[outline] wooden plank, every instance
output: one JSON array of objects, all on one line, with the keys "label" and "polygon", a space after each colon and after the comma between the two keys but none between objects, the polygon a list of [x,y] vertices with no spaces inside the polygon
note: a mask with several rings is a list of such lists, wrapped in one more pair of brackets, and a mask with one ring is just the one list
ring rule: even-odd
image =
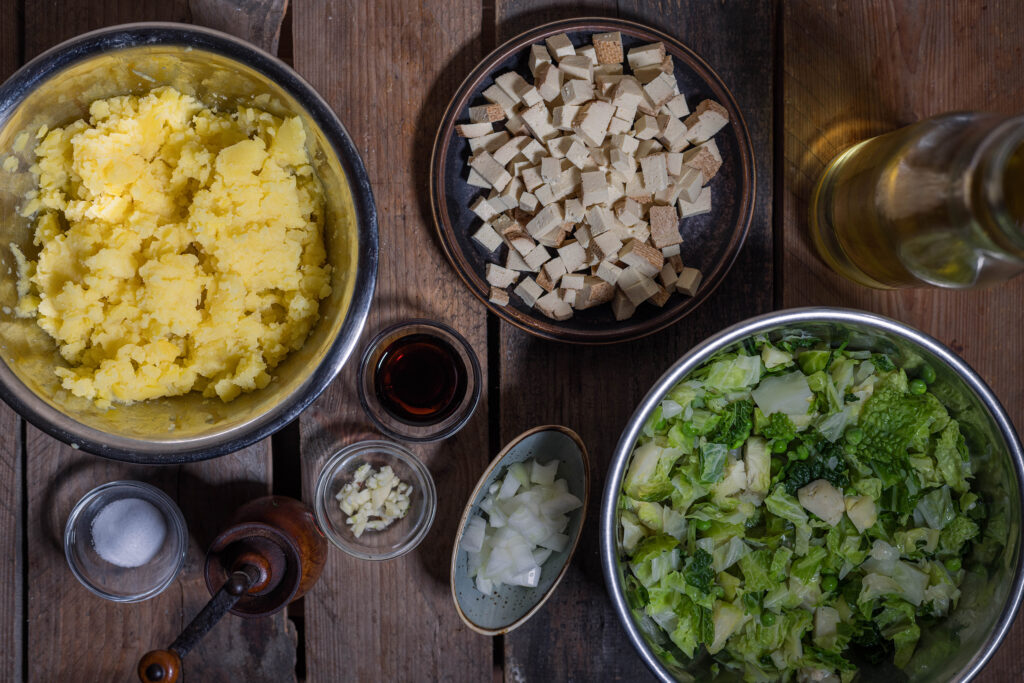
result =
[{"label": "wooden plank", "polygon": [[[23,676],[23,580],[24,566],[23,545],[23,496],[22,483],[23,467],[22,420],[5,404],[0,401],[0,433],[6,437],[0,440],[0,501],[0,546],[8,550],[0,561],[0,586],[6,587],[0,594],[0,681],[14,681]],[[4,81],[20,66],[22,45],[21,26],[22,2],[7,2],[0,4],[0,82]]]},{"label": "wooden plank", "polygon": [[[486,374],[486,311],[459,282],[434,241],[428,204],[427,175],[431,146],[444,108],[459,82],[484,53],[475,35],[481,23],[481,5],[473,0],[436,3],[391,0],[386,2],[297,2],[293,10],[294,66],[331,104],[351,134],[367,168],[379,213],[381,255],[376,297],[362,342],[386,325],[410,317],[438,318],[461,332],[475,348]],[[306,652],[309,681],[327,681],[339,676],[354,680],[483,680],[491,675],[491,641],[464,628],[454,609],[448,586],[449,557],[463,504],[488,461],[486,394],[476,415],[456,437],[441,444],[411,447],[431,470],[440,496],[434,527],[420,548],[405,557],[378,564],[354,559],[339,551],[332,552],[322,579],[305,600]],[[301,418],[305,497],[311,499],[320,465],[329,454],[348,442],[374,435],[355,396],[355,357],[333,384]]]},{"label": "wooden plank", "polygon": [[[746,120],[754,146],[759,190],[750,234],[739,258],[723,285],[696,313],[680,323],[645,340],[601,348],[568,346],[539,341],[505,324],[501,328],[501,443],[536,424],[559,423],[578,431],[589,449],[592,467],[592,498],[583,536],[569,572],[551,599],[529,622],[506,637],[504,671],[506,680],[567,680],[586,672],[606,680],[645,680],[651,676],[631,647],[607,598],[599,559],[598,536],[599,508],[608,464],[622,429],[639,400],[668,366],[699,340],[738,320],[769,310],[772,304],[772,243],[771,239],[773,3],[760,1],[724,3],[642,1],[588,4],[587,14],[617,15],[646,23],[674,35],[708,61],[732,91]],[[575,8],[548,9],[541,3],[498,2],[498,42],[546,21],[580,14]]]},{"label": "wooden plank", "polygon": [[[151,647],[166,647],[210,597],[201,574],[206,548],[239,504],[269,492],[269,440],[215,461],[180,467],[142,467],[107,461],[72,449],[31,428],[27,439],[28,522],[28,679],[33,681],[74,680],[133,680],[138,657]],[[180,503],[190,530],[191,541],[185,567],[175,583],[159,596],[140,604],[120,605],[92,596],[71,577],[62,552],[62,528],[72,506],[86,491],[104,482],[124,478],[152,482]],[[241,671],[247,680],[278,681],[294,679],[296,643],[294,630],[281,613],[270,618],[251,620],[228,617],[184,661],[185,678],[209,681],[237,680]],[[129,21],[152,20],[188,21],[191,13],[186,1],[104,4],[84,2],[56,3],[27,0],[25,11],[25,51],[28,58],[58,42],[91,29]]]},{"label": "wooden plank", "polygon": [[[1024,109],[1024,91],[1012,85],[1024,80],[1021,46],[1024,30],[1019,3],[1012,0],[976,0],[953,3],[929,3],[925,12],[918,3],[872,0],[868,2],[832,2],[802,0],[784,4],[785,169],[782,188],[784,211],[782,290],[783,305],[840,305],[882,313],[930,333],[959,353],[990,385],[1018,427],[1024,426],[1024,383],[1020,364],[1011,361],[1019,352],[1019,340],[1024,333],[1024,280],[1019,279],[987,291],[961,292],[930,290],[878,292],[853,284],[833,273],[816,255],[806,233],[808,203],[813,186],[829,160],[855,142],[941,112],[957,110],[987,110],[1017,114]],[[989,681],[1016,680],[1024,674],[1024,620],[1018,618],[1007,640],[979,679]]]}]

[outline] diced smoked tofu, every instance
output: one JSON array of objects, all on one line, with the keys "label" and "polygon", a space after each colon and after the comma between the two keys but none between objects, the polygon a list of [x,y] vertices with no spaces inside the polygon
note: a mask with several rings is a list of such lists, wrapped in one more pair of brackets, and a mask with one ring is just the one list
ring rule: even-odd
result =
[{"label": "diced smoked tofu", "polygon": [[570,228],[569,224],[563,223],[553,230],[539,237],[537,241],[547,247],[556,248],[563,245],[567,238]]},{"label": "diced smoked tofu", "polygon": [[505,131],[499,131],[492,134],[469,139],[468,141],[472,154],[477,154],[483,151],[494,152],[507,142],[510,138],[509,134]]},{"label": "diced smoked tofu", "polygon": [[580,108],[580,105],[562,105],[555,107],[552,111],[552,121],[557,129],[565,131],[570,131],[574,120]]},{"label": "diced smoked tofu", "polygon": [[[679,244],[676,244],[661,248],[663,255],[666,259],[668,259],[673,256],[678,256],[681,251]],[[677,272],[680,269],[676,269]]]},{"label": "diced smoked tofu", "polygon": [[677,253],[675,254],[667,255],[666,258],[667,262],[671,265],[676,273],[681,273],[684,267],[681,256]]},{"label": "diced smoked tofu", "polygon": [[617,285],[625,294],[633,306],[637,306],[658,292],[659,286],[655,281],[642,273],[634,267],[630,266],[623,270],[618,279]]},{"label": "diced smoked tofu", "polygon": [[632,119],[623,119],[613,115],[608,127],[608,134],[611,135],[624,133],[628,133],[632,128]]},{"label": "diced smoked tofu", "polygon": [[546,150],[540,143],[533,139],[530,139],[528,143],[520,150],[520,154],[528,161],[530,165],[534,165],[538,164],[541,158],[546,154]]},{"label": "diced smoked tofu", "polygon": [[679,275],[676,285],[676,290],[690,296],[694,296],[702,280],[702,275],[700,271],[694,268],[684,267]]},{"label": "diced smoked tofu", "polygon": [[544,181],[541,176],[539,166],[536,167],[523,169],[521,176],[525,189],[530,192],[534,192],[539,187],[543,185]]},{"label": "diced smoked tofu", "polygon": [[[634,77],[642,84],[647,84],[654,80],[664,72],[664,70],[661,64],[656,64],[635,69],[633,72]],[[649,105],[652,109],[654,104],[648,101],[648,107]]]},{"label": "diced smoked tofu", "polygon": [[619,277],[624,270],[610,261],[602,261],[598,266],[595,275],[599,278],[612,285],[616,284]]},{"label": "diced smoked tofu", "polygon": [[470,166],[475,170],[497,190],[500,191],[510,182],[512,177],[506,170],[502,164],[498,163],[488,151],[483,151],[473,157]]},{"label": "diced smoked tofu", "polygon": [[550,54],[544,45],[536,44],[531,46],[530,56],[528,60],[528,65],[532,74],[536,77],[539,67],[543,64],[551,64],[551,58]]},{"label": "diced smoked tofu", "polygon": [[655,43],[639,46],[628,51],[627,60],[630,68],[635,69],[646,66],[655,65],[660,65],[666,55],[665,45],[662,42]]},{"label": "diced smoked tofu", "polygon": [[598,64],[613,64],[622,62],[624,56],[621,35],[618,31],[607,33],[595,34],[592,38],[593,46],[595,50]]},{"label": "diced smoked tofu", "polygon": [[682,173],[683,163],[683,154],[680,152],[670,152],[666,154],[666,166],[669,176],[679,177]]},{"label": "diced smoked tofu", "polygon": [[670,98],[665,104],[664,106],[668,111],[668,113],[680,119],[688,115],[690,111],[683,94],[679,93]]},{"label": "diced smoked tofu", "polygon": [[688,130],[687,135],[687,141],[695,144],[708,140],[726,125],[729,120],[728,111],[720,104],[711,100],[703,100],[697,107],[696,111],[684,120]]},{"label": "diced smoked tofu", "polygon": [[568,273],[563,275],[560,283],[562,288],[577,290],[582,288],[584,284],[584,274]]},{"label": "diced smoked tofu", "polygon": [[628,183],[635,176],[637,165],[636,159],[631,155],[619,149],[613,149],[609,153],[608,158],[610,166],[622,176],[624,182]]},{"label": "diced smoked tofu", "polygon": [[557,131],[550,123],[548,110],[542,101],[522,111],[520,115],[530,130],[537,139],[543,141],[547,140],[557,135]]},{"label": "diced smoked tofu", "polygon": [[561,60],[566,57],[574,55],[576,53],[571,41],[565,33],[549,37],[545,40],[546,44],[551,56],[556,60]]},{"label": "diced smoked tofu", "polygon": [[589,227],[585,225],[579,225],[574,232],[574,237],[585,250],[590,246],[592,239]]},{"label": "diced smoked tofu", "polygon": [[525,262],[520,254],[512,248],[507,251],[505,266],[508,269],[520,272],[534,272]]},{"label": "diced smoked tofu", "polygon": [[577,295],[575,302],[575,308],[582,310],[606,303],[610,302],[614,296],[615,287],[602,279],[594,276],[584,276],[584,285]]},{"label": "diced smoked tofu", "polygon": [[546,157],[541,159],[540,168],[540,174],[543,181],[550,184],[556,182],[561,174],[561,166],[558,159],[551,157]]},{"label": "diced smoked tofu", "polygon": [[612,136],[609,147],[618,149],[627,154],[632,154],[637,150],[639,142],[634,136],[625,134],[617,134]]},{"label": "diced smoked tofu", "polygon": [[658,249],[681,243],[682,239],[679,230],[679,221],[675,206],[656,206],[649,208],[650,237],[652,245]]},{"label": "diced smoked tofu", "polygon": [[502,237],[495,231],[491,225],[485,222],[471,237],[489,252],[494,252],[502,243]]},{"label": "diced smoked tofu", "polygon": [[584,266],[586,259],[586,253],[583,247],[577,242],[570,242],[557,249],[557,253],[562,260],[563,264],[567,271],[571,273],[579,270]]},{"label": "diced smoked tofu", "polygon": [[608,231],[613,228],[612,215],[604,205],[596,205],[589,208],[586,213],[587,221],[590,227],[590,236],[595,237]]},{"label": "diced smoked tofu", "polygon": [[490,102],[499,105],[503,110],[507,116],[510,116],[517,101],[511,97],[497,84],[493,84],[486,89],[481,93],[484,98]]},{"label": "diced smoked tofu", "polygon": [[559,288],[557,292],[558,296],[570,307],[574,306],[576,298],[578,292],[578,288],[576,289]]},{"label": "diced smoked tofu", "polygon": [[514,223],[501,233],[503,240],[512,248],[520,254],[524,256],[535,248],[535,242],[519,223]]},{"label": "diced smoked tofu", "polygon": [[552,282],[558,283],[559,281],[567,272],[564,263],[560,257],[555,257],[545,263],[542,267],[542,271],[550,278]]},{"label": "diced smoked tofu", "polygon": [[595,73],[594,79],[595,89],[595,94],[600,98],[609,101],[612,99],[616,87],[623,77],[621,74],[613,74]]},{"label": "diced smoked tofu", "polygon": [[493,125],[489,122],[462,124],[456,126],[456,131],[459,136],[465,138],[472,138],[479,137],[493,133]]},{"label": "diced smoked tofu", "polygon": [[593,66],[597,66],[597,60],[596,51],[593,45],[584,45],[576,50],[576,54],[579,56],[583,56],[589,60]]},{"label": "diced smoked tofu", "polygon": [[674,96],[676,83],[674,77],[668,74],[662,72],[655,78],[643,86],[643,90],[647,95],[651,103],[649,106],[656,110],[661,108],[666,102]]},{"label": "diced smoked tofu", "polygon": [[687,129],[681,120],[673,116],[664,114],[656,118],[659,125],[659,133],[658,138],[670,152],[678,152],[688,145],[686,138]]},{"label": "diced smoked tofu", "polygon": [[629,236],[630,236],[642,243],[649,241],[650,235],[650,231],[649,224],[645,221],[640,221],[629,229]]},{"label": "diced smoked tofu", "polygon": [[470,122],[476,123],[493,122],[500,121],[506,118],[504,110],[498,104],[490,104],[471,107],[468,109]]},{"label": "diced smoked tofu", "polygon": [[664,263],[664,258],[659,249],[654,248],[635,239],[629,239],[618,252],[618,260],[634,268],[643,275],[653,278],[659,273]]},{"label": "diced smoked tofu", "polygon": [[525,136],[518,136],[512,138],[491,154],[499,164],[506,165],[520,154],[520,150],[526,146],[532,139]]},{"label": "diced smoked tofu", "polygon": [[596,170],[596,167],[586,146],[579,141],[574,141],[567,152],[566,157],[571,163],[581,170]]},{"label": "diced smoked tofu", "polygon": [[524,191],[520,196],[519,201],[519,208],[531,214],[535,213],[539,207],[539,202],[533,193]]},{"label": "diced smoked tofu", "polygon": [[548,141],[548,149],[551,155],[560,159],[565,157],[568,150],[571,146],[575,139],[573,135],[565,135],[560,137],[556,137]]},{"label": "diced smoked tofu", "polygon": [[539,297],[543,295],[544,291],[532,277],[526,277],[512,290],[523,302],[528,307],[533,307]]},{"label": "diced smoked tofu", "polygon": [[663,146],[656,139],[648,139],[639,141],[638,147],[634,156],[638,158],[649,156],[656,153],[664,151]]},{"label": "diced smoked tofu", "polygon": [[573,131],[582,138],[589,146],[596,147],[602,145],[606,136],[608,126],[614,113],[614,107],[607,102],[593,101],[579,112],[573,123]]},{"label": "diced smoked tofu", "polygon": [[634,126],[635,136],[638,140],[648,140],[658,135],[660,131],[656,118],[648,115],[644,115],[640,119],[636,121]]},{"label": "diced smoked tofu", "polygon": [[616,212],[616,216],[621,223],[627,227],[635,225],[642,220],[643,209],[640,204],[631,198],[627,197],[617,205]]},{"label": "diced smoked tofu", "polygon": [[584,214],[584,208],[579,199],[573,198],[565,200],[563,211],[565,221],[575,223],[579,222],[582,218]]},{"label": "diced smoked tofu", "polygon": [[586,80],[574,79],[564,81],[561,90],[563,105],[580,105],[585,103],[594,99],[594,92],[592,84]]},{"label": "diced smoked tofu", "polygon": [[700,171],[703,177],[703,182],[707,182],[716,175],[722,164],[722,158],[714,140],[708,140],[683,153],[683,161],[684,165]]},{"label": "diced smoked tofu", "polygon": [[558,97],[561,91],[562,73],[558,66],[551,63],[547,63],[539,67],[537,71],[536,84],[536,89],[545,102],[549,102]]},{"label": "diced smoked tofu", "polygon": [[670,263],[666,262],[663,266],[658,278],[662,286],[670,290],[674,288],[675,284],[678,279],[678,274]]},{"label": "diced smoked tofu", "polygon": [[508,132],[514,135],[528,134],[529,132],[519,113],[511,113],[505,123],[505,127]]},{"label": "diced smoked tofu", "polygon": [[695,168],[689,168],[681,175],[677,183],[680,189],[679,197],[683,198],[686,202],[694,202],[699,198],[705,180],[701,171]]},{"label": "diced smoked tofu", "polygon": [[621,321],[629,318],[634,314],[636,307],[621,289],[617,289],[611,304],[613,313],[617,321]]},{"label": "diced smoked tofu", "polygon": [[557,200],[556,194],[551,185],[547,184],[543,184],[534,190],[534,193],[542,207],[547,207],[554,204]]},{"label": "diced smoked tofu", "polygon": [[537,270],[551,258],[550,254],[547,248],[542,245],[538,244],[532,251],[524,256],[524,260],[531,269]]},{"label": "diced smoked tofu", "polygon": [[491,188],[491,184],[484,179],[478,172],[471,168],[470,167],[467,182],[471,186],[479,187],[487,189]]},{"label": "diced smoked tofu", "polygon": [[591,83],[593,82],[593,64],[587,57],[580,55],[574,55],[565,58],[559,61],[558,67],[566,79],[579,79]]},{"label": "diced smoked tofu", "polygon": [[572,308],[559,297],[556,292],[549,292],[536,299],[535,307],[548,317],[559,321],[566,320],[572,317]]},{"label": "diced smoked tofu", "polygon": [[639,159],[643,180],[644,189],[651,194],[668,187],[668,178],[666,164],[666,156],[663,152],[643,157]]},{"label": "diced smoked tofu", "polygon": [[527,223],[526,228],[527,232],[535,239],[547,233],[556,228],[563,222],[563,218],[561,208],[558,204],[549,204],[540,211]]},{"label": "diced smoked tofu", "polygon": [[644,100],[644,92],[640,83],[633,76],[623,76],[618,82],[612,94],[612,103],[616,108],[635,111],[640,103]]},{"label": "diced smoked tofu", "polygon": [[507,306],[509,302],[509,294],[507,290],[503,288],[498,288],[491,286],[489,294],[489,300],[493,303],[500,306]]},{"label": "diced smoked tofu", "polygon": [[498,213],[486,198],[480,195],[470,206],[470,210],[483,220],[487,221],[495,217]]},{"label": "diced smoked tofu", "polygon": [[555,291],[557,283],[552,281],[551,279],[542,268],[536,277],[537,284],[543,289],[548,292]]},{"label": "diced smoked tofu", "polygon": [[616,256],[622,248],[622,240],[616,235],[615,231],[610,230],[593,237],[591,248],[594,250],[602,261]]},{"label": "diced smoked tofu", "polygon": [[658,307],[662,307],[666,303],[670,296],[670,291],[658,283],[655,283],[656,289],[655,293],[650,296],[647,300]]},{"label": "diced smoked tofu", "polygon": [[595,204],[601,204],[607,201],[608,195],[608,186],[606,174],[601,171],[594,171],[592,172],[584,172],[581,177],[582,189],[582,204],[585,207]]},{"label": "diced smoked tofu", "polygon": [[531,86],[515,71],[508,71],[496,77],[495,82],[509,98],[515,102],[522,101],[521,93]]},{"label": "diced smoked tofu", "polygon": [[504,288],[509,286],[518,280],[518,272],[508,269],[496,264],[488,263],[485,267],[485,278],[489,284],[495,287]]},{"label": "diced smoked tofu", "polygon": [[620,62],[619,64],[598,64],[595,68],[595,79],[598,74],[613,75],[623,75],[623,66]]},{"label": "diced smoked tofu", "polygon": [[709,213],[712,207],[710,186],[705,186],[702,190],[700,195],[695,202],[686,202],[682,196],[678,199],[678,205],[680,216],[684,218]]}]

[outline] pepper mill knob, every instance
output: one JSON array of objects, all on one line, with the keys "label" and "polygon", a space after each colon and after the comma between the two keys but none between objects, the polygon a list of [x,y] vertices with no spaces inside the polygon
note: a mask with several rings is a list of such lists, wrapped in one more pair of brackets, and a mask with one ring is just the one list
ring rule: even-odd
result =
[{"label": "pepper mill knob", "polygon": [[153,650],[145,654],[140,660],[138,666],[138,676],[143,683],[177,683],[181,669],[181,657],[173,650]]}]

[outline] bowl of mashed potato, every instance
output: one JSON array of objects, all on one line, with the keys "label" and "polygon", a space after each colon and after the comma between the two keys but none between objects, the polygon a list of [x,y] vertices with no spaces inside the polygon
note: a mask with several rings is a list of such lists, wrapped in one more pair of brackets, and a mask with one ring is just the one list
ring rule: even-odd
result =
[{"label": "bowl of mashed potato", "polygon": [[0,386],[5,400],[30,422],[71,445],[104,456],[139,462],[180,463],[230,453],[265,437],[296,417],[334,378],[351,353],[364,324],[374,288],[378,248],[376,214],[366,172],[347,132],[321,97],[285,64],[243,41],[215,31],[179,24],[132,24],[89,33],[55,47],[27,64],[0,88]]}]

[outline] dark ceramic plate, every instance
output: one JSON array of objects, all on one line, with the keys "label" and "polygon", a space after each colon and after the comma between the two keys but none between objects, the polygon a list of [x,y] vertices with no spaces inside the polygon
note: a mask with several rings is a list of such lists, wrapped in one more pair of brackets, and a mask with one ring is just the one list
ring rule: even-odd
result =
[{"label": "dark ceramic plate", "polygon": [[[551,23],[526,32],[499,47],[468,75],[445,112],[433,149],[430,173],[431,204],[442,247],[462,280],[485,305],[508,322],[536,336],[571,343],[602,344],[640,338],[674,324],[700,305],[723,280],[740,250],[751,220],[756,186],[752,149],[745,123],[732,96],[717,74],[689,48],[662,32],[634,22],[607,18],[582,18]],[[620,31],[625,51],[640,44],[661,41],[675,61],[675,77],[692,110],[703,99],[713,99],[728,109],[731,122],[714,137],[723,158],[722,168],[712,180],[713,212],[683,220],[681,254],[685,265],[697,268],[705,275],[695,298],[675,293],[662,309],[644,302],[630,319],[616,322],[610,304],[575,312],[573,318],[559,323],[522,304],[513,293],[509,306],[501,307],[488,301],[489,287],[483,275],[487,262],[504,263],[506,245],[490,254],[470,237],[482,222],[468,207],[477,196],[488,191],[467,184],[469,144],[454,133],[455,124],[468,122],[467,106],[486,103],[480,93],[494,82],[494,76],[513,69],[533,82],[527,64],[530,46],[563,31],[578,46],[589,42],[593,33]]]}]

